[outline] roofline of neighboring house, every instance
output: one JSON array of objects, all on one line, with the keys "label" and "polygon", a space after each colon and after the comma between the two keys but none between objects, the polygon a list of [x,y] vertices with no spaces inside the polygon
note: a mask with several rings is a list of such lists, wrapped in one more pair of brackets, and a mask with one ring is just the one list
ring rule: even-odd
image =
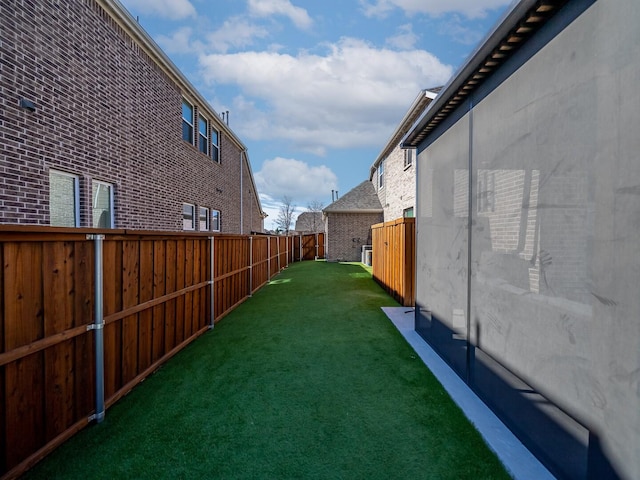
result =
[{"label": "roofline of neighboring house", "polygon": [[402,141],[402,148],[416,147],[446,118],[487,78],[496,70],[532,35],[569,0],[520,0],[509,8],[494,27],[448,82]]},{"label": "roofline of neighboring house", "polygon": [[337,209],[325,210],[321,211],[326,215],[328,213],[353,213],[357,214],[362,213],[382,213],[385,211],[381,208],[382,209],[347,209],[341,208],[343,209]]},{"label": "roofline of neighboring house", "polygon": [[413,125],[417,119],[423,112],[426,106],[435,99],[438,93],[428,89],[422,89],[419,93],[406,113],[403,118],[370,168],[370,173],[369,180],[372,179],[379,165],[390,153],[393,149],[397,147],[402,139],[407,133]]},{"label": "roofline of neighboring house", "polygon": [[258,192],[255,185],[247,148],[240,139],[226,123],[222,121],[219,115],[210,104],[177,67],[150,36],[118,0],[97,0],[98,4],[128,33],[129,33],[138,44],[162,69],[168,75],[182,88],[183,94],[187,93],[197,101],[198,107],[204,109],[210,118],[215,122],[217,127],[224,131],[242,151],[250,172],[250,176],[253,188],[256,193],[256,199],[263,219],[267,216],[262,207]]}]

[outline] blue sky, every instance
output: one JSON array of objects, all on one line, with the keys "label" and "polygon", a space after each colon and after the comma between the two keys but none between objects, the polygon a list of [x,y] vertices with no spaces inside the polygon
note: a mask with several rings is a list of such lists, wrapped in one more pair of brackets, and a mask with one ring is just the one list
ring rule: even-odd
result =
[{"label": "blue sky", "polygon": [[229,111],[229,125],[247,147],[263,208],[269,214],[264,227],[273,228],[282,196],[291,196],[299,214],[313,201],[331,204],[331,190],[338,190],[341,195],[368,178],[369,169],[420,90],[445,84],[504,12],[511,0],[120,0],[217,112]]}]

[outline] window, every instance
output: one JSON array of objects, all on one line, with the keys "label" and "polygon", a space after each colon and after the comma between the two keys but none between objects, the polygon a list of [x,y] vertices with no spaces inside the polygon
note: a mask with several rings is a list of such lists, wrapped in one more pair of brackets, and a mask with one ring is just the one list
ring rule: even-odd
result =
[{"label": "window", "polygon": [[194,131],[194,110],[192,105],[185,100],[183,100],[182,105],[182,138],[187,142],[193,144],[194,142],[193,129]]},{"label": "window", "polygon": [[220,163],[220,156],[219,131],[212,129],[211,132],[211,157],[215,162]]},{"label": "window", "polygon": [[199,207],[199,230],[202,231],[208,231],[209,229],[209,208],[203,207]]},{"label": "window", "polygon": [[92,224],[94,228],[114,228],[113,190],[113,186],[114,185],[94,180],[92,183]]},{"label": "window", "polygon": [[195,230],[195,206],[190,204],[183,204],[183,230]]},{"label": "window", "polygon": [[403,210],[403,217],[408,218],[413,218],[414,216],[414,207],[410,207]]},{"label": "window", "polygon": [[221,224],[220,211],[218,210],[212,210],[212,230],[217,232],[221,231]]},{"label": "window", "polygon": [[80,227],[79,202],[79,181],[77,176],[70,174],[53,170],[49,171],[49,188],[50,198],[49,202],[50,222],[50,226],[76,227]]},{"label": "window", "polygon": [[414,153],[414,149],[405,149],[404,152],[404,167],[407,168],[411,166],[413,162]]},{"label": "window", "polygon": [[385,161],[384,160],[379,164],[378,169],[378,188],[380,189],[384,187],[384,165]]},{"label": "window", "polygon": [[198,145],[199,151],[208,156],[209,150],[208,129],[208,123],[207,119],[200,115],[198,117]]}]

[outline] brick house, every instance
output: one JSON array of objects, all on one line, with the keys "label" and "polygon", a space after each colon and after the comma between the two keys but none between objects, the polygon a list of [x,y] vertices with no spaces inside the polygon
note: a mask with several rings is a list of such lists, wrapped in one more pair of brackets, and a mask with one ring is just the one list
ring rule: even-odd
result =
[{"label": "brick house", "polygon": [[323,211],[325,221],[326,245],[326,255],[327,261],[360,261],[362,246],[371,244],[371,225],[381,222],[383,218],[383,210],[371,181],[364,181],[346,194],[326,207]]},{"label": "brick house", "polygon": [[401,148],[400,144],[402,139],[436,96],[441,87],[422,90],[416,98],[400,123],[370,168],[369,179],[374,187],[384,211],[384,222],[404,217],[413,217],[415,208],[416,169],[415,164],[416,153],[415,148]]},{"label": "brick house", "polygon": [[295,231],[301,233],[316,233],[323,232],[324,228],[323,215],[321,211],[307,211],[303,212],[297,217],[295,225]]},{"label": "brick house", "polygon": [[245,145],[130,15],[116,0],[89,0],[66,2],[44,0],[36,2],[21,2],[0,8],[0,223],[165,230],[198,230],[244,233],[263,230],[263,215]]}]

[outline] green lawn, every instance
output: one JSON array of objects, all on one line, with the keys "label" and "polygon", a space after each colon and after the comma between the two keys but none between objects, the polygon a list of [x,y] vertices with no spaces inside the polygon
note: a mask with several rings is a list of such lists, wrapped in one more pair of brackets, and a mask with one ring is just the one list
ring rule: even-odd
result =
[{"label": "green lawn", "polygon": [[509,478],[501,464],[379,307],[398,305],[372,280],[369,272],[360,265],[317,262],[295,263],[172,360],[109,410],[103,423],[86,428],[29,472],[27,478],[96,479],[100,478],[171,479],[185,478],[256,479],[286,478],[319,479],[464,479]]}]

